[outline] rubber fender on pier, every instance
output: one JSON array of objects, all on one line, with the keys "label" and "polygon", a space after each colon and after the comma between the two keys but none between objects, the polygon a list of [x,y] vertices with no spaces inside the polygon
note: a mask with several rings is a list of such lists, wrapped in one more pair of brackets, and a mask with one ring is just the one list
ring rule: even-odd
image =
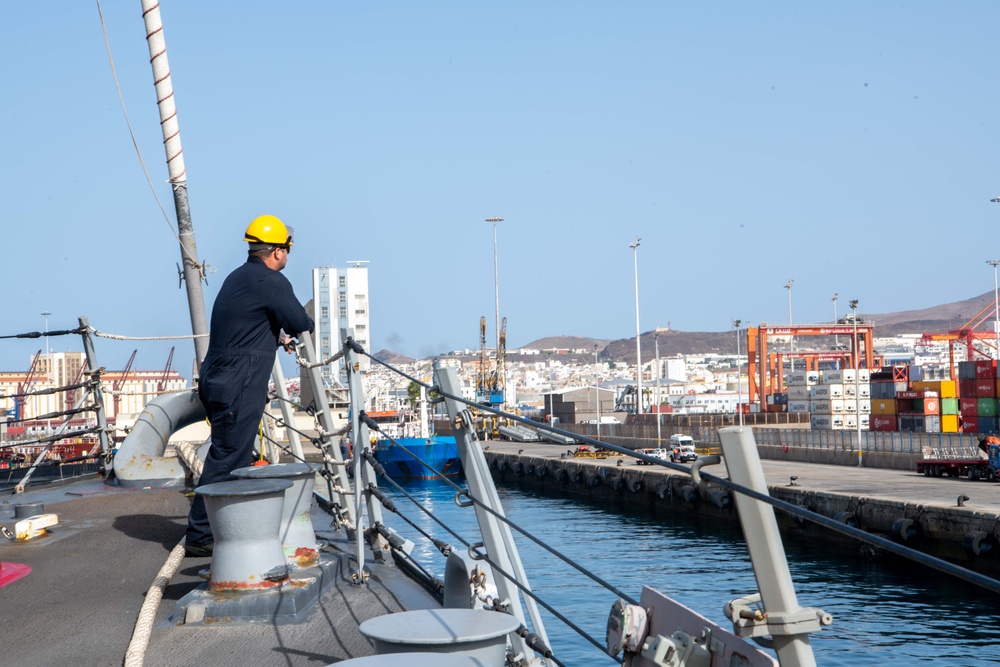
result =
[{"label": "rubber fender on pier", "polygon": [[583,473],[579,470],[574,470],[569,473],[569,478],[572,483],[577,484],[583,481],[584,477]]},{"label": "rubber fender on pier", "polygon": [[725,489],[712,489],[709,493],[709,497],[712,503],[721,509],[725,509],[729,507],[731,503],[731,497],[729,491]]},{"label": "rubber fender on pier", "polygon": [[699,497],[698,491],[693,485],[683,485],[680,490],[681,497],[685,502],[692,503],[697,501]]},{"label": "rubber fender on pier", "polygon": [[541,465],[536,468],[535,471],[536,476],[541,479],[546,477],[549,473],[547,466]]},{"label": "rubber fender on pier", "polygon": [[627,486],[629,493],[636,494],[642,491],[644,484],[642,480],[634,478],[627,480]]},{"label": "rubber fender on pier", "polygon": [[626,488],[626,479],[622,476],[618,476],[611,479],[610,484],[613,490],[617,492],[623,492]]},{"label": "rubber fender on pier", "polygon": [[498,463],[497,469],[502,473],[509,469],[509,464],[505,459],[501,459]]},{"label": "rubber fender on pier", "polygon": [[498,461],[495,457],[489,461],[489,468],[493,470],[497,470],[499,466]]},{"label": "rubber fender on pier", "polygon": [[512,463],[511,468],[514,473],[518,475],[524,475],[524,466],[521,461],[516,461]]},{"label": "rubber fender on pier", "polygon": [[963,547],[970,555],[979,556],[984,555],[992,550],[993,545],[993,541],[989,534],[984,531],[971,531],[966,533],[963,539]]},{"label": "rubber fender on pier", "polygon": [[891,529],[892,534],[904,542],[919,535],[919,529],[914,523],[913,519],[901,518],[893,522]]},{"label": "rubber fender on pier", "polygon": [[666,484],[661,484],[656,487],[655,492],[660,500],[665,500],[672,497],[672,488],[670,484],[664,483]]},{"label": "rubber fender on pier", "polygon": [[598,486],[601,484],[601,480],[600,476],[594,473],[590,473],[592,474],[587,475],[586,482],[587,486],[593,488]]},{"label": "rubber fender on pier", "polygon": [[556,480],[562,482],[567,481],[569,476],[567,472],[564,468],[557,468],[554,474]]},{"label": "rubber fender on pier", "polygon": [[853,527],[858,527],[856,518],[853,512],[842,511],[835,514],[834,520],[843,524]]},{"label": "rubber fender on pier", "polygon": [[529,462],[524,465],[524,474],[530,475],[535,473],[536,467],[534,463]]}]

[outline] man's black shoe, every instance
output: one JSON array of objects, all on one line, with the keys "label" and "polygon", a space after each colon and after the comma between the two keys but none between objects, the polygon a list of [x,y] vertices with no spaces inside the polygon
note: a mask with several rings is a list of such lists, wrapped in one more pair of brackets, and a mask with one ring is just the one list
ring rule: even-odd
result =
[{"label": "man's black shoe", "polygon": [[185,556],[198,558],[211,557],[214,549],[214,543],[210,542],[209,543],[199,544],[185,545]]}]

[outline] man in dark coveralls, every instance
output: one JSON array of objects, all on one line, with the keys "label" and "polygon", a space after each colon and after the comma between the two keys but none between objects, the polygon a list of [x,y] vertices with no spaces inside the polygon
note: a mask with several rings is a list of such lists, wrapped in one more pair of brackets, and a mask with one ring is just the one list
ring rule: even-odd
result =
[{"label": "man in dark coveralls", "polygon": [[[231,470],[250,465],[253,446],[267,398],[267,389],[278,345],[291,351],[294,337],[305,331],[312,331],[315,325],[295,296],[291,284],[280,272],[285,267],[292,244],[292,230],[276,217],[267,215],[252,220],[243,239],[249,243],[247,262],[227,276],[212,309],[209,348],[201,367],[199,393],[211,425],[211,444],[198,485],[231,480]],[[191,507],[186,538],[186,553],[190,556],[207,556],[212,553],[214,542],[203,498],[196,494]]]}]

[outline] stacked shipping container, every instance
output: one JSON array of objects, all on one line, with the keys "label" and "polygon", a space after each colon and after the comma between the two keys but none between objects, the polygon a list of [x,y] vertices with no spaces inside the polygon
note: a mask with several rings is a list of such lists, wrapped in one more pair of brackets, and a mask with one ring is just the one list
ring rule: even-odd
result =
[{"label": "stacked shipping container", "polygon": [[869,430],[869,416],[871,409],[868,369],[859,370],[846,369],[842,370],[807,371],[789,373],[788,379],[788,412],[811,412],[811,428],[819,430],[856,430],[859,423],[862,430]]}]

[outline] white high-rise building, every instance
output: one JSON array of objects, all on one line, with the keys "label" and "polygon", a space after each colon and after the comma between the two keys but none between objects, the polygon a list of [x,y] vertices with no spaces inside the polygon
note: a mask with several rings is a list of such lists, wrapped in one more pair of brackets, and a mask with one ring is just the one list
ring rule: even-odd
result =
[{"label": "white high-rise building", "polygon": [[[343,343],[340,336],[342,330],[353,330],[355,339],[367,352],[372,352],[369,347],[371,343],[367,261],[353,261],[345,268],[320,267],[313,269],[313,294],[311,315],[315,324],[315,340],[318,358],[325,359],[341,349]],[[321,368],[325,380],[334,380],[334,371],[332,365]],[[361,357],[359,371],[366,372],[371,364],[367,357]],[[338,363],[336,379],[343,383],[346,379],[342,365]]]}]

